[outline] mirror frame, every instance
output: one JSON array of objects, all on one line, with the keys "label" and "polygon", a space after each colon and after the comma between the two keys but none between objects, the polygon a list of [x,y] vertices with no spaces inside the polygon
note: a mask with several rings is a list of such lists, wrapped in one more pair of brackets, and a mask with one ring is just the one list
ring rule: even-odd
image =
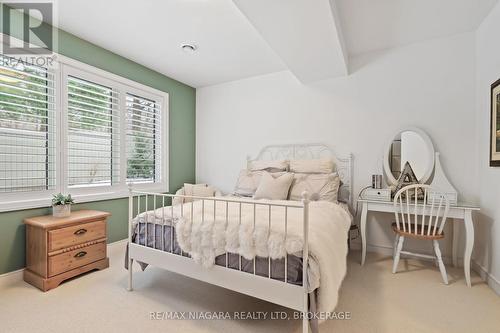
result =
[{"label": "mirror frame", "polygon": [[424,185],[428,181],[432,174],[434,169],[435,161],[435,150],[431,139],[427,133],[419,128],[415,127],[407,127],[400,130],[392,136],[385,149],[384,156],[383,167],[387,182],[389,186],[396,185],[398,180],[394,176],[390,168],[389,161],[389,154],[393,142],[395,137],[400,134],[407,131],[411,131],[415,132],[421,136],[427,146],[429,163],[426,169],[426,173],[421,177],[417,180]]}]

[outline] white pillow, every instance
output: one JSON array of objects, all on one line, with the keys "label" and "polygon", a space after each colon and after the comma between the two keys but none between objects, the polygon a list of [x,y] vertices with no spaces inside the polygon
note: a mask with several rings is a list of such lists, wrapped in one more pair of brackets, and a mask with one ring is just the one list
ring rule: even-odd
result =
[{"label": "white pillow", "polygon": [[[266,171],[251,171],[244,169],[240,171],[234,191],[234,195],[239,196],[247,197],[251,197],[254,195],[257,188],[260,182],[262,175]],[[278,176],[282,175],[286,172],[277,172],[272,175]]]},{"label": "white pillow", "polygon": [[[209,197],[213,197],[215,192],[214,188],[205,184],[191,184],[185,183],[184,186],[184,195],[188,196]],[[193,198],[185,198],[184,203],[191,202]]]},{"label": "white pillow", "polygon": [[334,162],[330,159],[310,159],[308,160],[290,160],[290,172],[299,173],[318,173],[329,174],[334,172],[334,166],[335,168]]},{"label": "white pillow", "polygon": [[[200,186],[199,189],[194,190],[191,194],[192,196],[213,197],[220,197],[223,195],[222,192],[213,187],[209,186],[205,184],[198,184],[201,185],[205,185],[204,188]],[[178,197],[177,196],[172,198],[172,205],[174,206],[180,204],[186,203],[192,201],[192,198],[188,198]],[[186,195],[185,192],[184,187],[182,187],[174,194],[182,196]],[[193,188],[193,184],[188,184],[192,191]]]},{"label": "white pillow", "polygon": [[205,184],[196,184],[184,183],[184,188],[183,186],[184,192],[184,194],[188,196],[192,196],[193,195],[193,191],[194,187],[206,187],[209,185]]},{"label": "white pillow", "polygon": [[263,171],[274,172],[287,171],[289,166],[289,162],[286,160],[257,160],[253,161],[250,161],[248,167],[250,171]]},{"label": "white pillow", "polygon": [[275,178],[269,172],[263,172],[259,185],[254,195],[254,199],[286,200],[288,196],[288,192],[290,188],[291,184],[293,180],[293,173],[286,173],[282,175]]},{"label": "white pillow", "polygon": [[[179,197],[173,197],[172,200],[172,206],[178,205],[179,204],[183,204],[185,198]],[[185,195],[184,188],[180,188],[175,194],[176,195]]]},{"label": "white pillow", "polygon": [[215,189],[213,187],[209,186],[204,186],[206,187],[194,187],[193,190],[193,196],[204,197],[213,197],[215,193]]},{"label": "white pillow", "polygon": [[340,184],[340,178],[337,173],[323,174],[312,174],[296,173],[291,186],[289,196],[289,200],[302,200],[302,192],[307,191],[311,198],[311,200],[318,201],[338,202],[338,192]]}]

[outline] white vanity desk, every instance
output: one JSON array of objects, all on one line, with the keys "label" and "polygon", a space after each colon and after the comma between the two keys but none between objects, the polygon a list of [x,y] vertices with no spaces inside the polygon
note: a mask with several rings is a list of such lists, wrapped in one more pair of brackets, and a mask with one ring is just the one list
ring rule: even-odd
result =
[{"label": "white vanity desk", "polygon": [[[430,186],[449,196],[450,201],[449,218],[453,219],[452,228],[453,238],[452,259],[454,267],[458,267],[458,254],[459,228],[455,227],[457,223],[463,222],[465,226],[465,248],[463,261],[466,284],[471,287],[470,268],[471,258],[474,242],[474,230],[472,216],[472,212],[481,209],[476,205],[457,202],[457,193],[445,175],[439,160],[439,153],[435,153],[431,139],[425,132],[417,128],[409,128],[399,131],[386,147],[383,163],[383,167],[388,185],[397,185],[404,163],[408,161],[414,168],[415,175],[420,183],[425,183],[431,179],[431,173],[435,173]],[[366,225],[368,212],[378,212],[393,213],[388,221],[395,222],[395,207],[392,200],[387,197],[378,199],[371,197],[362,197],[357,201],[362,204],[362,210],[360,224],[360,230],[362,241],[362,250],[361,265],[364,265],[366,256]]]},{"label": "white vanity desk", "polygon": [[[470,275],[470,266],[471,258],[474,242],[474,230],[472,216],[472,211],[479,210],[478,206],[461,203],[460,202],[454,206],[450,206],[449,217],[453,219],[453,249],[452,258],[454,267],[458,266],[458,241],[459,237],[458,228],[456,228],[454,224],[462,222],[465,224],[465,240],[464,263],[463,263],[466,282],[469,287],[471,286]],[[364,265],[366,254],[366,225],[368,212],[383,212],[395,214],[394,206],[392,201],[386,201],[363,199],[359,199],[358,202],[362,204],[362,210],[360,224],[360,230],[362,242],[362,250],[361,265]]]}]

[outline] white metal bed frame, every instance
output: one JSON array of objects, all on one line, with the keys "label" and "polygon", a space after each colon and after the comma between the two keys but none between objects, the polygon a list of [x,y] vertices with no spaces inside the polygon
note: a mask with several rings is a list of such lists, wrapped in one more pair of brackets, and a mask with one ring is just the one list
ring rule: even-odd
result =
[{"label": "white metal bed frame", "polygon": [[[307,273],[309,250],[308,238],[309,226],[309,198],[307,193],[303,193],[302,203],[292,202],[285,204],[250,202],[231,198],[215,197],[211,198],[135,191],[129,186],[129,257],[128,265],[129,269],[128,290],[132,291],[133,260],[138,261],[199,280],[296,310],[302,312],[303,332],[308,332],[308,290]],[[145,212],[152,206],[148,204],[148,198],[152,198],[155,211],[159,200],[165,208],[165,200],[171,199],[175,197],[201,200],[204,208],[206,200],[214,204],[214,217],[215,213],[216,202],[226,203],[226,213],[229,205],[239,205],[240,213],[239,220],[241,224],[241,204],[252,205],[255,213],[256,206],[269,206],[269,223],[271,223],[271,207],[283,207],[285,211],[285,239],[287,231],[287,209],[303,209],[303,225],[302,286],[288,283],[287,276],[288,263],[286,255],[284,271],[285,277],[283,281],[271,279],[271,259],[268,257],[268,277],[256,275],[255,264],[255,258],[253,262],[253,274],[241,270],[241,256],[239,256],[239,269],[228,269],[228,253],[226,253],[226,267],[215,265],[209,269],[205,269],[190,258],[174,252],[173,245],[173,233],[171,232],[170,252],[147,246],[147,220],[145,230],[145,245],[132,242],[134,217],[141,213],[140,208],[141,197],[145,197],[146,205]],[[330,158],[334,160],[341,182],[341,187],[339,191],[339,199],[352,205],[352,154],[341,156],[336,154],[334,150],[323,144],[293,144],[291,145],[273,145],[264,147],[254,160],[286,159],[299,159]],[[134,197],[137,197],[137,215],[134,215]],[[167,225],[163,219],[162,225],[171,226],[172,220]],[[156,226],[154,238],[156,243]],[[202,216],[206,212],[203,207]],[[193,207],[191,202],[191,217]]]}]

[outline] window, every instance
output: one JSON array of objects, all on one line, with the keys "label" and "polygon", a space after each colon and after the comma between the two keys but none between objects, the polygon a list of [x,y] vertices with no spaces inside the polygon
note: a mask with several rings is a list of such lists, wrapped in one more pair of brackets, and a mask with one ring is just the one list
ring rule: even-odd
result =
[{"label": "window", "polygon": [[66,176],[64,180],[67,191],[76,195],[92,195],[96,193],[127,193],[129,184],[147,190],[166,190],[166,150],[164,153],[167,126],[163,124],[164,117],[162,113],[165,98],[153,90],[125,82],[117,81],[116,77],[64,65],[62,73],[65,90],[63,101],[63,121],[66,125],[65,148],[66,154],[64,163]]},{"label": "window", "polygon": [[111,88],[75,77],[69,76],[67,80],[68,120],[68,134],[67,138],[68,146],[68,187],[75,187],[119,184],[120,180],[120,147],[118,93]]},{"label": "window", "polygon": [[127,93],[126,98],[127,130],[127,182],[136,182],[153,183],[161,178],[161,146],[161,105],[152,100]]},{"label": "window", "polygon": [[4,193],[51,190],[55,188],[55,137],[54,108],[54,88],[53,77],[46,68],[23,64],[12,58],[0,54],[0,192]]},{"label": "window", "polygon": [[80,202],[123,197],[128,195],[128,184],[134,184],[134,188],[149,191],[168,191],[167,173],[168,167],[167,143],[168,133],[168,94],[59,55],[57,64],[50,69],[29,64],[0,54],[0,211],[46,206],[50,205],[51,195],[58,192],[71,193]]}]

